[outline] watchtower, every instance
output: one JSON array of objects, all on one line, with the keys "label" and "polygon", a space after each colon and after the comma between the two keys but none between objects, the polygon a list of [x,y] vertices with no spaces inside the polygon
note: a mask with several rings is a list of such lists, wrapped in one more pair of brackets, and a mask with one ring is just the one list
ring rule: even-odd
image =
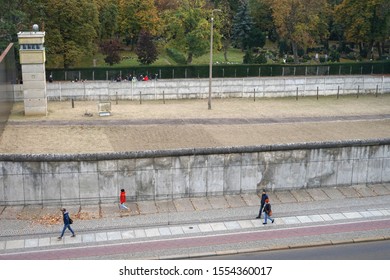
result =
[{"label": "watchtower", "polygon": [[25,115],[47,115],[47,104],[46,85],[45,62],[46,61],[44,43],[45,32],[40,32],[37,24],[34,24],[33,31],[27,32],[19,32],[18,37],[20,48],[19,52],[20,54],[20,61],[22,70],[24,105],[24,109]]}]

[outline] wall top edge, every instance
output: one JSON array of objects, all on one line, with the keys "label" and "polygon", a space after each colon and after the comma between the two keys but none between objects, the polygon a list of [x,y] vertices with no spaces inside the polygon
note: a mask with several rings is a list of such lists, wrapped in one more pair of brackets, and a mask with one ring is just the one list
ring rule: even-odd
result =
[{"label": "wall top edge", "polygon": [[27,162],[48,162],[71,161],[93,161],[114,160],[129,159],[152,158],[167,157],[211,155],[222,154],[252,153],[261,152],[271,152],[293,150],[305,150],[322,149],[367,146],[377,146],[390,145],[390,138],[382,138],[380,139],[364,139],[332,141],[309,142],[282,144],[247,146],[221,147],[195,148],[190,148],[163,150],[153,150],[139,151],[119,152],[97,153],[73,154],[0,154],[0,161]]}]

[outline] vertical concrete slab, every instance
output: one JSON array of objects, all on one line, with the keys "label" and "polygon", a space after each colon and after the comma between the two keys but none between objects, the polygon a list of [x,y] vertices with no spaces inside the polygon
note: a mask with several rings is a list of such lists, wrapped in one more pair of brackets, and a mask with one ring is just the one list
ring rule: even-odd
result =
[{"label": "vertical concrete slab", "polygon": [[24,204],[24,200],[23,177],[23,168],[21,162],[3,162],[3,173],[4,195],[5,199],[8,205],[13,205]]},{"label": "vertical concrete slab", "polygon": [[335,171],[337,172],[337,175],[336,184],[340,186],[351,185],[353,176],[353,167],[354,162],[353,155],[351,147],[344,147],[346,148],[336,149],[332,149],[335,153],[335,159],[337,167]]},{"label": "vertical concrete slab", "polygon": [[[4,185],[3,168],[3,162],[0,161],[0,205],[5,205],[6,203],[4,189]],[[1,207],[0,209],[1,210]],[[1,215],[1,212],[0,213]]]},{"label": "vertical concrete slab", "polygon": [[290,177],[292,188],[302,188],[306,186],[306,169],[307,163],[304,159],[300,162],[291,164],[290,175],[291,173]]},{"label": "vertical concrete slab", "polygon": [[25,204],[38,204],[42,203],[42,185],[41,166],[41,162],[22,162],[23,168],[23,184],[24,192]]},{"label": "vertical concrete slab", "polygon": [[142,200],[143,199],[150,199],[155,197],[155,177],[154,160],[151,158],[147,158],[143,159],[136,159],[136,177],[137,193],[137,197]]},{"label": "vertical concrete slab", "polygon": [[117,176],[118,192],[118,198],[119,196],[119,191],[124,188],[126,192],[126,196],[128,200],[135,200],[137,195],[136,172],[136,160],[134,159],[128,159],[124,160],[118,160],[118,172]]},{"label": "vertical concrete slab", "polygon": [[174,157],[172,160],[172,178],[173,196],[176,197],[188,197],[190,189],[189,180],[190,182],[190,176],[189,165],[190,157],[188,156],[184,156],[180,157]]},{"label": "vertical concrete slab", "polygon": [[368,160],[369,151],[369,147],[352,147],[351,149],[352,153],[353,167],[352,184],[364,184],[367,182]]},{"label": "vertical concrete slab", "polygon": [[337,172],[337,176],[336,185],[341,186],[345,186],[350,185],[352,184],[353,172],[353,160],[342,160],[337,162],[336,163],[337,167],[336,172]]},{"label": "vertical concrete slab", "polygon": [[369,149],[368,157],[367,176],[367,181],[366,183],[370,184],[374,184],[381,183],[382,181],[382,171],[383,161],[385,154],[385,148],[382,146],[370,146]]},{"label": "vertical concrete slab", "polygon": [[384,156],[382,166],[382,181],[383,183],[388,182],[390,182],[390,147],[389,145],[385,145],[387,146],[384,146]]},{"label": "vertical concrete slab", "polygon": [[99,186],[98,182],[97,161],[81,161],[80,164],[79,182],[80,198],[81,204],[98,203],[100,199],[99,198]]},{"label": "vertical concrete slab", "polygon": [[241,192],[243,193],[252,192],[256,190],[260,182],[262,182],[263,176],[261,171],[260,164],[259,153],[243,153],[241,161],[242,166],[241,167]]},{"label": "vertical concrete slab", "polygon": [[79,203],[79,197],[80,193],[79,188],[79,172],[80,174],[79,162],[61,162],[59,165],[59,170],[58,177],[60,178],[61,190],[60,189],[61,197],[61,201],[64,203]]},{"label": "vertical concrete slab", "polygon": [[117,201],[117,197],[119,194],[119,190],[117,184],[117,160],[108,160],[106,161],[99,161],[97,166],[98,170],[98,176],[99,196],[101,201],[105,201],[109,203]]},{"label": "vertical concrete slab", "polygon": [[42,166],[42,197],[44,205],[57,205],[61,200],[61,179],[59,175],[58,177],[60,166],[60,162],[43,162],[41,166]]},{"label": "vertical concrete slab", "polygon": [[322,163],[320,155],[321,151],[320,149],[314,149],[308,151],[308,156],[306,168],[306,177],[305,181],[306,187],[312,187],[316,188],[321,186],[321,181]]},{"label": "vertical concrete slab", "polygon": [[319,175],[320,183],[321,187],[335,186],[337,182],[337,163],[336,158],[338,153],[337,149],[320,149],[320,151],[318,154],[318,158],[317,160],[321,162],[321,169]]},{"label": "vertical concrete slab", "polygon": [[238,194],[240,193],[240,189],[241,167],[241,154],[227,154],[229,155],[225,155],[224,164],[225,168],[224,169],[224,193],[227,194]]},{"label": "vertical concrete slab", "polygon": [[172,170],[172,157],[166,157],[162,158],[155,158],[154,161],[154,167],[156,171],[155,173],[156,177],[155,187],[156,189],[156,197],[160,199],[169,198],[173,197],[173,193]]},{"label": "vertical concrete slab", "polygon": [[198,155],[198,156],[190,156],[189,167],[190,172],[189,177],[189,190],[190,196],[194,196],[205,195],[207,190],[207,160],[206,156],[202,156]]},{"label": "vertical concrete slab", "polygon": [[224,186],[224,155],[211,155],[207,156],[207,158],[208,163],[207,164],[208,168],[207,169],[207,195],[219,195],[223,194]]},{"label": "vertical concrete slab", "polygon": [[263,152],[258,154],[259,170],[259,180],[257,183],[256,188],[256,192],[260,192],[262,189],[266,189],[271,190],[275,187],[274,180],[274,171],[275,171],[271,163],[272,152]]}]

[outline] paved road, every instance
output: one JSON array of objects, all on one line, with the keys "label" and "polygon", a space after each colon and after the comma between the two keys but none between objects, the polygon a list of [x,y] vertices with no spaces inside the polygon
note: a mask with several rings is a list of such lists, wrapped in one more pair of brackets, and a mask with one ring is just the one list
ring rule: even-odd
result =
[{"label": "paved road", "polygon": [[265,251],[253,253],[220,256],[199,258],[201,260],[390,260],[390,240],[385,240],[381,241],[363,242],[357,243],[339,244],[331,246],[328,245],[322,246],[299,248],[285,250]]}]

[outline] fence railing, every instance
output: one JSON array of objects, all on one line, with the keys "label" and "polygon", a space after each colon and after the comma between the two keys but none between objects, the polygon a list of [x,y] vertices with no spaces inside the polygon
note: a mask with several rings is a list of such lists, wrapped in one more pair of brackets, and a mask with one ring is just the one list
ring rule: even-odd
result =
[{"label": "fence railing", "polygon": [[[220,78],[264,77],[271,76],[298,76],[329,75],[363,75],[390,74],[390,60],[383,62],[344,63],[330,64],[306,65],[278,65],[274,64],[266,65],[213,65],[213,77]],[[141,66],[121,68],[83,68],[61,69],[46,69],[47,76],[52,75],[53,79],[58,81],[87,80],[104,80],[108,81],[112,80],[133,78],[147,75],[150,79],[155,79],[202,78],[209,78],[209,65],[189,65],[187,66]]]}]

